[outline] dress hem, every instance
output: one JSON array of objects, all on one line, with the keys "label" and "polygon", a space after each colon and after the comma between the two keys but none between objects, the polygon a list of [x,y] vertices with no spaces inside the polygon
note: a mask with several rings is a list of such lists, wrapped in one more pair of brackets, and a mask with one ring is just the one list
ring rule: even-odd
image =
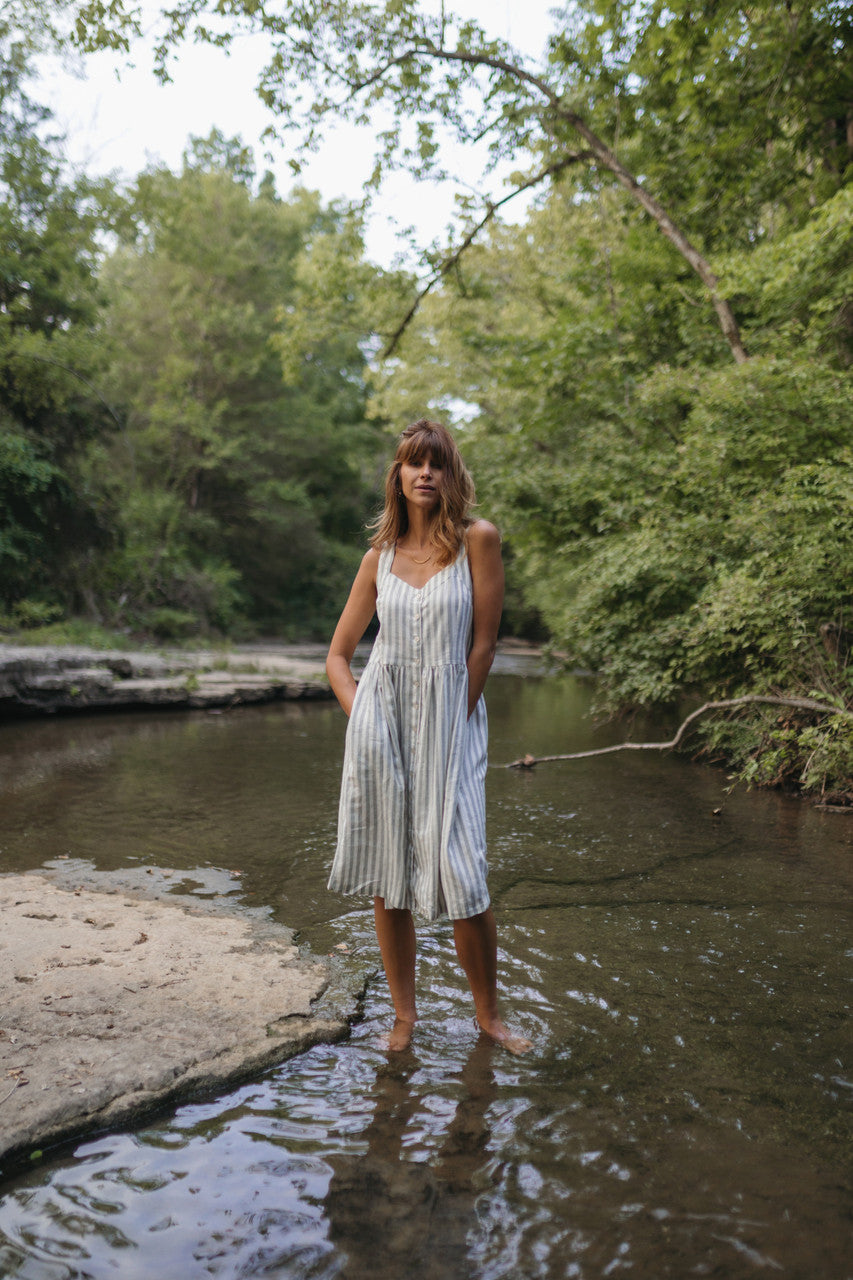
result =
[{"label": "dress hem", "polygon": [[382,897],[389,910],[409,910],[421,916],[429,923],[444,918],[452,920],[472,918],[485,912],[491,905],[490,894],[486,894],[484,899],[477,899],[472,910],[470,906],[458,914],[454,914],[446,907],[437,911],[428,908],[407,894],[402,901],[388,902],[388,895],[382,891],[382,887],[373,883],[345,889],[334,885],[330,881],[327,885],[327,890],[348,897]]}]

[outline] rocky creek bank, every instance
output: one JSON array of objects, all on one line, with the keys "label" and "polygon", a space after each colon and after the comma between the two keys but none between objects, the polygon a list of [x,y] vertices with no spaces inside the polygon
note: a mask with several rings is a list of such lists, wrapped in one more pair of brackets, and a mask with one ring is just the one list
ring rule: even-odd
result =
[{"label": "rocky creek bank", "polygon": [[0,1164],[0,1175],[33,1150],[85,1133],[132,1122],[163,1106],[249,1076],[319,1042],[345,1037],[365,978],[331,960],[301,955],[290,930],[262,915],[238,914],[217,904],[170,897],[170,871],[151,871],[151,898],[132,891],[135,873],[30,873],[0,875]]},{"label": "rocky creek bank", "polygon": [[146,708],[226,708],[250,703],[331,697],[331,692],[325,678],[322,657],[306,646],[246,646],[221,654],[206,651],[154,653],[99,650],[81,646],[19,646],[0,643],[0,718],[109,709]]}]

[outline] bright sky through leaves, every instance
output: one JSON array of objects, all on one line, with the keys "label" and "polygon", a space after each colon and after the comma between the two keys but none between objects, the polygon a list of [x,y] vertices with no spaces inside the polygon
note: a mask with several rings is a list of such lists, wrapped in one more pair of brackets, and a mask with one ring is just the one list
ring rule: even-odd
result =
[{"label": "bright sky through leaves", "polygon": [[[206,136],[214,126],[229,138],[236,135],[255,148],[259,169],[272,168],[280,191],[287,192],[295,181],[287,162],[293,151],[278,143],[271,144],[271,161],[265,160],[261,136],[271,117],[255,93],[255,83],[268,51],[262,38],[236,40],[229,54],[204,44],[181,47],[172,66],[172,85],[159,85],[151,71],[152,52],[143,45],[133,48],[133,67],[107,51],[83,59],[81,79],[52,59],[43,63],[45,82],[38,95],[54,109],[58,128],[66,134],[66,153],[71,164],[92,173],[118,171],[129,178],[155,160],[178,168],[188,136]],[[454,184],[416,183],[408,174],[396,173],[386,180],[367,229],[368,256],[386,264],[405,247],[394,228],[413,227],[416,242],[422,245],[442,236],[453,214]],[[298,182],[320,191],[324,199],[357,199],[372,168],[373,140],[368,132],[343,125],[329,132],[319,153],[308,157]],[[553,25],[553,0],[461,0],[454,10],[481,23],[489,33],[511,42],[530,62],[538,61]],[[453,173],[471,179],[470,149],[458,148],[458,158],[448,164]],[[526,206],[521,198],[507,209],[507,216],[520,218]],[[491,193],[499,191],[499,174],[490,178]]]}]

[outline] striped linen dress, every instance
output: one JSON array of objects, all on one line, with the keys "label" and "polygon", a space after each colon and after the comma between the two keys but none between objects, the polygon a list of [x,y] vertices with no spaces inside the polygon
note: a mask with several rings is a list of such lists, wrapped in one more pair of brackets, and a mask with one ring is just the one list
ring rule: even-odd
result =
[{"label": "striped linen dress", "polygon": [[487,717],[483,697],[467,719],[468,679],[466,661],[472,632],[473,590],[465,546],[454,562],[434,574],[421,589],[413,587],[392,573],[393,547],[380,552],[377,574],[377,612],[381,626],[356,693],[348,724],[339,812],[337,845],[328,887],[339,892],[383,897],[386,907],[414,909],[431,921],[444,913],[455,919],[473,916],[487,909],[484,784],[487,760]]}]

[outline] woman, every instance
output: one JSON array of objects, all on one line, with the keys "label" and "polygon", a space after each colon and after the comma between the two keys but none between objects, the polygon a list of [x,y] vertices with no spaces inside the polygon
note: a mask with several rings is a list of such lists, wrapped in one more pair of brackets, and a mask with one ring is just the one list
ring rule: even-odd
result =
[{"label": "woman", "polygon": [[[326,668],[333,691],[349,717],[336,851],[328,887],[338,892],[372,894],[377,935],[396,1015],[386,1046],[399,1051],[409,1046],[416,1018],[414,908],[431,920],[446,912],[453,920],[456,951],[471,986],[479,1028],[513,1052],[525,1052],[530,1043],[507,1029],[498,1014],[496,980],[496,933],[486,882],[484,785],[487,743],[486,714],[482,694],[493,659],[503,599],[503,573],[498,532],[489,522],[470,518],[474,487],[453,439],[443,426],[421,419],[403,432],[386,479],[385,504],[331,643]],[[354,651],[375,611],[381,627],[361,681],[357,686],[350,667]]]}]

